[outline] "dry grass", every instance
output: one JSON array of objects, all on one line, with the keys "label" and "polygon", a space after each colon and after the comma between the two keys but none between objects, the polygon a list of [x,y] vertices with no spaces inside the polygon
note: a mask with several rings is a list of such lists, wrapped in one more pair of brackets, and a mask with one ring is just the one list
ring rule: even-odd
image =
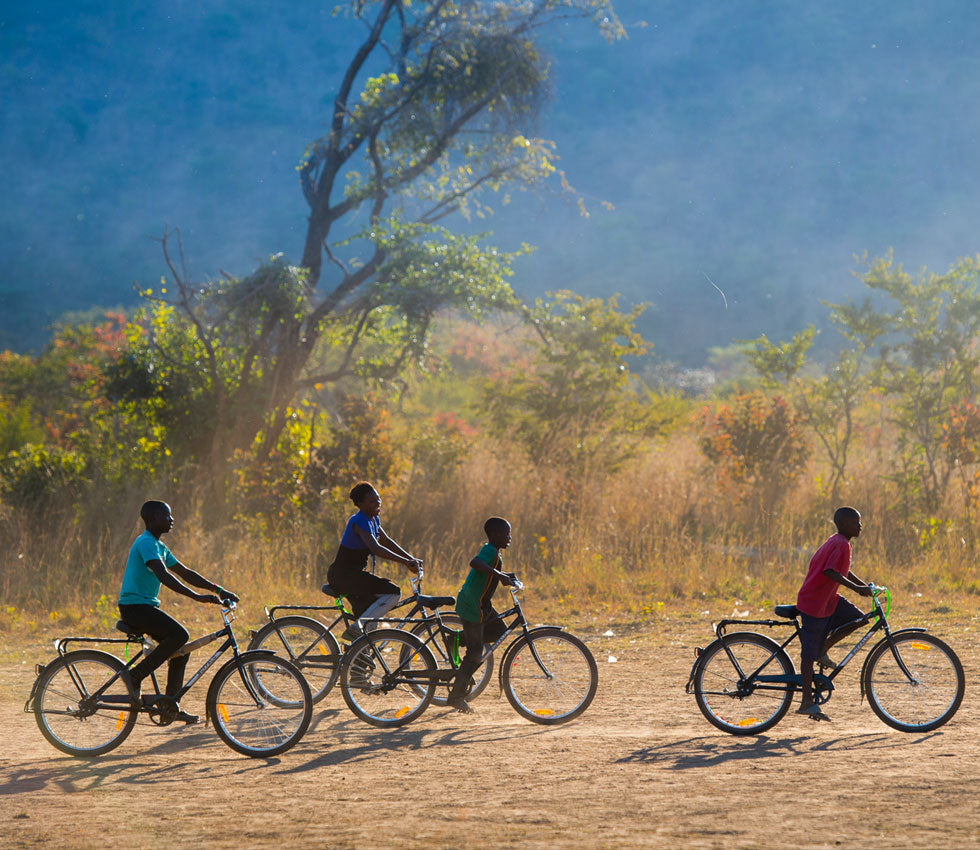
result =
[{"label": "dry grass", "polygon": [[[829,518],[833,507],[818,486],[819,467],[813,466],[795,488],[768,499],[725,489],[705,467],[690,432],[681,432],[651,445],[634,462],[615,474],[591,481],[568,481],[560,469],[531,468],[516,458],[479,444],[449,482],[434,488],[417,474],[383,490],[385,530],[428,563],[426,586],[430,593],[455,593],[469,561],[482,543],[484,518],[497,513],[512,521],[515,536],[505,564],[527,580],[529,608],[541,617],[597,615],[635,621],[659,617],[670,611],[750,607],[757,609],[793,599],[811,552],[833,531]],[[0,629],[35,629],[57,623],[67,628],[111,628],[116,615],[114,603],[129,541],[140,531],[137,522],[90,531],[76,526],[23,531],[18,538],[6,541],[0,553]],[[337,504],[326,527],[298,526],[267,541],[245,537],[240,528],[208,529],[199,515],[182,518],[167,542],[181,560],[243,595],[246,624],[258,624],[264,604],[316,602],[348,508]],[[889,585],[896,594],[937,606],[971,609],[980,590],[970,546],[951,524],[916,530],[899,521],[886,500],[875,462],[857,462],[846,499],[865,514],[866,531],[854,545],[854,569],[861,577]],[[211,623],[212,611],[168,594],[167,604],[192,623]],[[400,565],[381,564],[378,571],[401,580],[405,575]]]}]

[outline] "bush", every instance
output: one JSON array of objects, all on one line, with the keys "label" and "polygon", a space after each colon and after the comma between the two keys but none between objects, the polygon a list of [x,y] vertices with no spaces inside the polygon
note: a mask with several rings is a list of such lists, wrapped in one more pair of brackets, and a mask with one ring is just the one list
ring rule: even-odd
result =
[{"label": "bush", "polygon": [[769,398],[760,391],[737,395],[732,402],[703,412],[703,431],[698,444],[702,452],[728,482],[740,489],[765,490],[772,497],[801,473],[807,460],[808,452],[801,425],[791,406],[780,396]]}]

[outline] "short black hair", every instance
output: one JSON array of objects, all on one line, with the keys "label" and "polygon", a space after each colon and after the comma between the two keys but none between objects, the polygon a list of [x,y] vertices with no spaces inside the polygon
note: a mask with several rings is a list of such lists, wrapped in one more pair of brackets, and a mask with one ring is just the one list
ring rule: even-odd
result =
[{"label": "short black hair", "polygon": [[491,517],[485,522],[484,527],[485,534],[489,537],[494,530],[503,530],[510,527],[510,523],[502,517],[496,516]]},{"label": "short black hair", "polygon": [[355,485],[350,491],[349,496],[355,506],[359,505],[369,493],[375,489],[373,485],[366,481],[361,481]]},{"label": "short black hair", "polygon": [[147,500],[142,506],[140,510],[140,515],[144,522],[148,523],[158,516],[170,512],[170,508],[168,504],[160,500]]},{"label": "short black hair", "polygon": [[855,519],[860,517],[860,513],[855,508],[848,506],[841,506],[834,512],[833,519],[835,525],[839,530],[842,522],[847,519]]}]

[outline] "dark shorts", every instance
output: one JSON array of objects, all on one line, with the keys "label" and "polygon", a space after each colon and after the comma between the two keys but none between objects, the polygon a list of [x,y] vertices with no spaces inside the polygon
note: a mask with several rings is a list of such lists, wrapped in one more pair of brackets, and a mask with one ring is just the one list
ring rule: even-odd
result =
[{"label": "dark shorts", "polygon": [[353,614],[358,617],[371,606],[378,596],[391,594],[400,595],[400,587],[388,580],[359,568],[342,565],[335,563],[328,569],[327,577],[329,584],[335,591],[349,598]]},{"label": "dark shorts", "polygon": [[830,632],[842,625],[864,617],[864,612],[852,603],[839,595],[834,612],[830,616],[819,618],[800,612],[801,624],[801,653],[803,659],[813,661],[822,654],[823,645]]}]

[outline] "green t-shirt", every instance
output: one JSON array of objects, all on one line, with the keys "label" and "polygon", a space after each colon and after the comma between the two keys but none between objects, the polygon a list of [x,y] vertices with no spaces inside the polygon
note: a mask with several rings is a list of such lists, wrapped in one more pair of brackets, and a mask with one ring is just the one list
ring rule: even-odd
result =
[{"label": "green t-shirt", "polygon": [[179,563],[166,546],[149,532],[145,531],[134,541],[129,552],[118,602],[119,605],[142,604],[160,607],[160,602],[157,597],[162,583],[146,564],[152,560],[161,560],[167,568]]},{"label": "green t-shirt", "polygon": [[[491,598],[500,579],[494,574],[471,568],[469,573],[457,597],[456,611],[462,619],[471,622],[481,622],[484,618],[484,612],[491,611]],[[476,557],[491,567],[501,568],[502,559],[497,549],[488,542],[481,549]]]}]

